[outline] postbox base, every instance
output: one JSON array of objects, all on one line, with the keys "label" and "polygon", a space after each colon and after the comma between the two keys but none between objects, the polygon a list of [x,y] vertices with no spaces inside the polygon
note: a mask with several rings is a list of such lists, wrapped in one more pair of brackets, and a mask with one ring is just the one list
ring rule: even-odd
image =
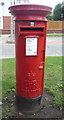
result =
[{"label": "postbox base", "polygon": [[21,96],[16,95],[16,109],[21,112],[25,114],[33,114],[37,112],[41,109],[41,103],[42,95],[38,96],[40,97],[30,99],[19,97]]}]

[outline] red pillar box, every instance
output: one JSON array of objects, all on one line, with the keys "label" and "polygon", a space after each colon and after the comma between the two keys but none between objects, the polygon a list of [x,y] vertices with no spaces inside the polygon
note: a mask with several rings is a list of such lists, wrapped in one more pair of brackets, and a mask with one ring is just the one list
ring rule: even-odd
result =
[{"label": "red pillar box", "polygon": [[40,108],[41,99],[44,92],[44,70],[45,56],[46,38],[46,29],[47,19],[45,17],[49,14],[51,13],[52,8],[48,7],[49,6],[37,5],[17,5],[9,7],[9,10],[12,15],[14,15],[15,19],[15,36],[16,54],[16,99],[18,104],[24,113],[25,112],[35,112],[39,110]]}]

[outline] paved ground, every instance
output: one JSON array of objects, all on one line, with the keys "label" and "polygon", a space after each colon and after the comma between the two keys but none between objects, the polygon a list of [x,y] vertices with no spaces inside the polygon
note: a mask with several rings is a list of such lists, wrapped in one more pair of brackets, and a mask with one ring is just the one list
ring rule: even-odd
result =
[{"label": "paved ground", "polygon": [[[63,55],[64,57],[64,53],[62,53],[62,46],[63,44],[63,50],[64,48],[64,42],[62,43],[62,36],[51,36],[53,37],[49,36],[51,37],[47,36],[46,39],[47,40],[46,43],[46,56],[62,56]],[[0,58],[15,58],[15,45],[14,43],[10,44],[12,43],[6,43],[7,40],[11,40],[10,39],[9,35],[2,35],[4,36],[0,37]],[[64,39],[64,36],[63,37]]]},{"label": "paved ground", "polygon": [[51,37],[47,37],[46,48],[46,56],[62,56],[62,43],[63,45],[64,47],[64,42],[63,44],[62,40],[64,37],[62,39],[62,36],[53,36]]}]

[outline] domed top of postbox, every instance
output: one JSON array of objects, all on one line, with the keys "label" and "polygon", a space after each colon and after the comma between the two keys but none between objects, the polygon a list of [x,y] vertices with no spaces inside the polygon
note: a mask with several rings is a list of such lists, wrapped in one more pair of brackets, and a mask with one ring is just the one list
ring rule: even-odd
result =
[{"label": "domed top of postbox", "polygon": [[38,5],[30,4],[26,4],[24,5],[17,5],[9,7],[9,12],[13,15],[15,16],[15,20],[35,20],[46,21],[46,18],[45,17],[51,13],[52,9],[53,8],[43,5]]}]

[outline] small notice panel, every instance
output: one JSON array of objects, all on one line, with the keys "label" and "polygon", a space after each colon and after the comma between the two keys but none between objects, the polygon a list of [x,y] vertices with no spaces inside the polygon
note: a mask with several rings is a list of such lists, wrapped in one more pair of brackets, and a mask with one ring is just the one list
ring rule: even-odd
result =
[{"label": "small notice panel", "polygon": [[37,55],[37,37],[27,37],[26,40],[26,56]]}]

